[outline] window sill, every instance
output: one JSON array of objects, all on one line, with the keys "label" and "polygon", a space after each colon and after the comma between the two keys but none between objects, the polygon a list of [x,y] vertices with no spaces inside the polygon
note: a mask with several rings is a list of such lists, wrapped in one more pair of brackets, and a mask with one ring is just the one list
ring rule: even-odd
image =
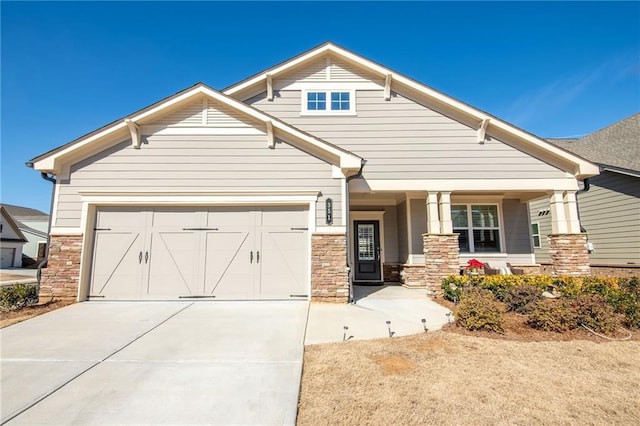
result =
[{"label": "window sill", "polygon": [[353,111],[317,111],[319,112],[311,111],[302,111],[299,116],[357,116],[357,112]]}]

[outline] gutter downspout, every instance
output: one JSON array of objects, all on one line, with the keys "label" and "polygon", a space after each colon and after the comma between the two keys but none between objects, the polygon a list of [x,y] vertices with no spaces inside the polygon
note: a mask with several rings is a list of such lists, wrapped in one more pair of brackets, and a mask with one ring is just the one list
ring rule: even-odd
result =
[{"label": "gutter downspout", "polygon": [[[50,175],[45,172],[41,172],[41,177],[46,180],[52,183],[52,190],[49,213],[49,219],[47,235],[47,241],[44,259],[38,264],[36,277],[37,277],[38,294],[40,291],[42,269],[47,264],[49,255],[51,238],[51,232],[53,212],[56,180],[55,175]],[[26,162],[26,167],[33,168],[33,162]]]},{"label": "gutter downspout", "polygon": [[355,174],[346,178],[345,181],[345,200],[346,206],[345,210],[346,216],[345,220],[346,238],[346,261],[348,272],[349,295],[348,298],[349,303],[355,304],[355,300],[353,294],[353,281],[351,259],[351,252],[352,248],[351,244],[350,219],[349,221],[350,213],[350,196],[349,183],[353,180],[362,176],[362,172],[367,160],[362,159],[359,171]]}]

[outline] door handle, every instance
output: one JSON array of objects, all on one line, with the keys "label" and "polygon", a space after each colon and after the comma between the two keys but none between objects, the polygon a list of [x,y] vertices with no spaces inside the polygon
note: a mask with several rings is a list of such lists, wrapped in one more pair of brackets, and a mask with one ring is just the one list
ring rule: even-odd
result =
[{"label": "door handle", "polygon": [[260,253],[261,252],[257,251],[257,263],[259,263],[260,259]]},{"label": "door handle", "polygon": [[377,247],[376,252],[376,261],[379,261],[380,259],[380,247]]},{"label": "door handle", "polygon": [[143,251],[140,251],[139,256],[139,264],[141,264],[143,255],[142,252]]},{"label": "door handle", "polygon": [[145,252],[145,265],[148,261],[149,257],[149,252],[147,252],[149,251]]},{"label": "door handle", "polygon": [[251,251],[250,254],[250,263],[254,262],[253,261],[253,251]]}]

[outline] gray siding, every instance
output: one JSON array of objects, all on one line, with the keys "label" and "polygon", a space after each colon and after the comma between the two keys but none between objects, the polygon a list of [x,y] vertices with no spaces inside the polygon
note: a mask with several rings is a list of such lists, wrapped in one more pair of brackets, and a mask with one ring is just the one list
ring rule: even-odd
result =
[{"label": "gray siding", "polygon": [[341,225],[341,180],[333,179],[330,165],[285,143],[277,143],[275,149],[268,149],[264,136],[257,135],[163,136],[148,136],[140,150],[132,149],[130,141],[125,141],[74,165],[69,180],[58,183],[59,197],[58,201],[56,226],[75,227],[80,225],[81,201],[78,190],[93,189],[129,190],[135,188],[175,191],[204,190],[211,191],[253,191],[285,190],[316,191],[323,193],[317,204],[317,224],[324,227],[325,199],[330,196],[334,202],[334,224]]},{"label": "gray siding", "polygon": [[506,247],[503,251],[512,254],[528,254],[532,253],[532,247],[529,222],[529,214],[527,204],[522,203],[518,200],[510,199],[504,199],[502,207],[504,218],[504,239]]},{"label": "gray siding", "polygon": [[547,198],[529,203],[531,223],[538,223],[540,235],[540,243],[541,247],[537,248],[534,248],[535,258],[536,262],[550,262],[548,241],[547,240],[547,236],[552,233],[551,217],[550,213],[545,215],[544,212],[548,211],[550,207],[549,201]]},{"label": "gray siding", "polygon": [[427,223],[426,200],[418,199],[410,199],[410,208],[412,232],[412,245],[410,254],[421,255],[424,253],[424,245],[422,235],[427,232]]},{"label": "gray siding", "polygon": [[356,95],[357,116],[326,115],[301,116],[300,91],[279,90],[272,102],[267,101],[264,94],[250,98],[246,102],[299,128],[351,151],[367,160],[363,175],[369,179],[471,179],[481,177],[488,180],[495,178],[521,179],[540,178],[560,178],[564,176],[563,172],[514,148],[495,139],[488,140],[483,145],[477,142],[476,130],[469,127],[399,94],[394,93],[390,101],[384,101],[382,90],[357,90]]},{"label": "gray siding", "polygon": [[404,200],[403,202],[399,203],[397,207],[398,231],[398,262],[402,263],[406,263],[408,259],[407,223],[407,204]]},{"label": "gray siding", "polygon": [[384,217],[384,239],[385,261],[394,263],[399,262],[398,245],[398,223],[397,210],[396,206],[389,206],[384,208],[385,212]]},{"label": "gray siding", "polygon": [[[640,264],[640,178],[612,172],[605,171],[599,175],[590,179],[591,185],[590,191],[578,194],[578,202],[582,227],[586,229],[589,241],[594,245],[595,250],[590,256],[591,263],[598,264],[618,264],[633,263]],[[538,211],[549,208],[548,201],[542,200],[531,203],[531,222],[540,222],[542,248],[535,250],[537,261],[549,261],[547,235],[551,233],[551,216],[538,216]]]}]

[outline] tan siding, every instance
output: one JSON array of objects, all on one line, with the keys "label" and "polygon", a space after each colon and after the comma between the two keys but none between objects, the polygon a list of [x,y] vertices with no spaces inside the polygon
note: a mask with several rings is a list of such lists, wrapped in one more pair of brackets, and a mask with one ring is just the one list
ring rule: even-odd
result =
[{"label": "tan siding", "polygon": [[[225,105],[223,105],[210,99],[199,99],[188,104],[157,119],[150,123],[145,123],[146,126],[157,127],[198,127],[202,126],[219,127],[242,127],[240,128],[252,127],[255,123],[250,122],[241,114]],[[207,113],[205,117],[204,112],[205,108]]]},{"label": "tan siding", "polygon": [[324,200],[330,196],[334,201],[334,223],[339,226],[342,222],[340,201],[341,197],[341,180],[332,178],[331,166],[285,143],[276,143],[276,149],[268,149],[264,136],[150,136],[140,150],[133,149],[128,141],[122,143],[73,166],[70,180],[59,184],[56,226],[79,226],[81,201],[78,191],[84,189],[95,189],[128,190],[132,188],[143,188],[173,191],[203,190],[212,191],[274,191],[318,191],[322,193],[317,204],[318,225],[324,226]]},{"label": "tan siding", "polygon": [[488,140],[483,144],[478,143],[475,129],[469,127],[400,95],[394,93],[391,101],[384,101],[382,90],[357,90],[356,95],[357,116],[300,116],[300,92],[280,90],[273,102],[267,102],[264,95],[255,96],[247,101],[260,109],[283,119],[291,124],[368,159],[363,174],[367,179],[467,179],[471,178],[500,179],[563,178],[563,172],[516,149],[495,139]]}]

